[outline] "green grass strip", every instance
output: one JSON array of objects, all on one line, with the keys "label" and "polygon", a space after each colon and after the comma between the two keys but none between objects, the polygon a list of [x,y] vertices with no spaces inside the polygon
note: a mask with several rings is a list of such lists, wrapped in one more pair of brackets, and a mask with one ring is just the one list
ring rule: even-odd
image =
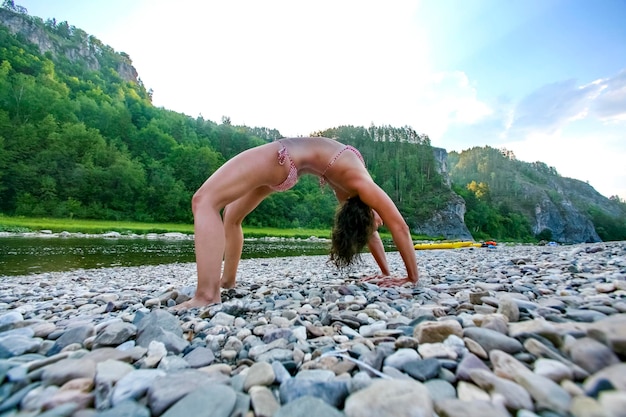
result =
[{"label": "green grass strip", "polygon": [[91,220],[77,219],[38,218],[24,217],[11,217],[0,215],[0,231],[17,232],[28,232],[44,230],[49,230],[55,233],[66,231],[72,233],[80,233],[95,234],[113,231],[125,234],[135,233],[136,234],[175,232],[193,234],[193,225],[161,223],[147,223],[124,221]]},{"label": "green grass strip", "polygon": [[[66,231],[72,233],[100,234],[113,231],[123,234],[139,234],[177,232],[190,235],[194,233],[193,225],[189,224],[161,223],[148,223],[124,221],[44,218],[16,217],[0,215],[0,231],[21,233],[26,232],[34,232],[42,230],[49,230],[55,233]],[[248,237],[272,237],[305,238],[313,236],[321,238],[330,238],[330,230],[322,229],[284,229],[272,228],[244,227],[244,235]]]}]

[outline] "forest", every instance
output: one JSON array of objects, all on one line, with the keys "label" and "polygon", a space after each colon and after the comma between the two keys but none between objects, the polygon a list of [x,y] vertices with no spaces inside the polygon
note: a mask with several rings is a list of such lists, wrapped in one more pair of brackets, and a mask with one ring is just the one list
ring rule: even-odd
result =
[{"label": "forest", "polygon": [[[0,17],[22,19],[29,31],[47,37],[54,47],[44,53],[20,33],[16,34],[0,23],[0,214],[23,216],[191,223],[192,219],[190,200],[196,189],[224,162],[241,151],[280,138],[281,134],[276,129],[232,125],[227,115],[217,122],[189,116],[154,106],[151,101],[152,91],[145,88],[140,78],[128,76],[124,68],[132,68],[130,57],[103,44],[98,39],[67,23],[33,17],[5,0]],[[499,166],[484,178],[458,168],[453,169],[452,189],[440,173],[428,135],[408,127],[376,126],[339,126],[311,134],[334,138],[358,148],[362,153],[372,177],[392,197],[411,228],[447,205],[454,191],[466,200],[466,224],[475,237],[528,241],[536,239],[529,226],[526,212],[531,208],[518,205],[521,189],[507,177],[507,167]],[[271,195],[245,221],[245,225],[287,228],[330,228],[337,203],[330,189],[321,190],[315,178],[304,176],[291,191]],[[610,238],[626,238],[623,221],[610,225],[614,218],[604,218],[600,211],[595,217],[607,229],[619,231]],[[542,181],[538,166],[518,166],[529,173],[526,178]],[[501,152],[489,156],[491,163],[501,163]],[[459,158],[452,153],[450,167],[458,166]]]}]

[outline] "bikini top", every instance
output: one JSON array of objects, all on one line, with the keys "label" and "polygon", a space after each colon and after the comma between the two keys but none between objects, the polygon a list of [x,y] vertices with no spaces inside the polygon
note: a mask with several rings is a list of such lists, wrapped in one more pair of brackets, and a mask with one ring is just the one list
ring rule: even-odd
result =
[{"label": "bikini top", "polygon": [[[278,161],[279,165],[284,165],[286,159],[289,158],[290,168],[287,177],[283,182],[275,186],[270,186],[271,189],[278,192],[286,191],[292,188],[298,182],[298,170],[290,156],[288,150],[281,141],[277,141],[281,144],[281,148],[278,152]],[[347,150],[351,151],[357,155],[365,167],[365,162],[360,152],[355,148],[349,145],[347,145],[333,156],[320,176],[320,187],[323,187],[327,182],[325,175],[327,171],[331,168],[338,158]]]},{"label": "bikini top", "polygon": [[320,177],[320,187],[323,187],[327,181],[325,176],[326,172],[330,169],[337,159],[347,150],[352,151],[360,159],[365,167],[365,162],[360,152],[355,148],[350,145],[347,145],[342,149],[332,158],[323,172]]},{"label": "bikini top", "polygon": [[297,183],[298,179],[298,170],[290,156],[288,152],[286,147],[279,141],[281,148],[278,152],[278,161],[279,165],[284,165],[285,159],[289,158],[290,167],[288,175],[286,179],[281,183],[275,186],[270,186],[271,189],[275,191],[280,192],[286,191],[292,188]]}]

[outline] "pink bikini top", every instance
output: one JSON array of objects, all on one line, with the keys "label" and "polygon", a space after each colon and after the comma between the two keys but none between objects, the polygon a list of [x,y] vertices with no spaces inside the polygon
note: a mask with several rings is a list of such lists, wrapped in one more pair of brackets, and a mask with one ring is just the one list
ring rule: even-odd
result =
[{"label": "pink bikini top", "polygon": [[275,186],[270,186],[271,189],[277,192],[281,192],[286,191],[290,189],[295,186],[298,180],[298,170],[290,156],[285,146],[279,141],[281,148],[278,152],[278,161],[279,165],[283,166],[287,157],[289,159],[290,167],[288,175],[286,179],[281,183]]},{"label": "pink bikini top", "polygon": [[324,186],[327,181],[325,177],[326,173],[340,156],[347,150],[351,151],[356,154],[365,167],[365,162],[360,152],[355,148],[350,145],[346,145],[343,149],[338,152],[331,160],[320,177],[320,187]]},{"label": "pink bikini top", "polygon": [[[295,186],[298,180],[298,170],[290,156],[286,147],[282,143],[281,141],[277,141],[281,144],[281,148],[278,152],[278,164],[283,166],[287,157],[289,159],[290,167],[287,178],[281,183],[275,186],[270,186],[271,189],[278,192],[286,191]],[[347,145],[337,153],[330,161],[323,172],[320,177],[320,187],[323,187],[327,181],[325,177],[326,173],[341,155],[347,150],[351,151],[357,155],[365,167],[365,162],[360,152],[355,148],[349,145]]]}]

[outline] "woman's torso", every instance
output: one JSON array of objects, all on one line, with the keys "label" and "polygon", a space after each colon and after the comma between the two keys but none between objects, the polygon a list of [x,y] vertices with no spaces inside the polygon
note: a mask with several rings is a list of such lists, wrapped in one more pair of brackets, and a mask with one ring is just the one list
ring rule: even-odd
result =
[{"label": "woman's torso", "polygon": [[292,161],[298,170],[298,176],[305,174],[310,174],[322,177],[337,191],[341,191],[350,195],[355,195],[355,190],[348,185],[349,180],[357,176],[369,175],[359,155],[353,151],[345,152],[347,145],[328,138],[316,137],[309,138],[292,138],[280,139],[280,143],[286,148]]}]

